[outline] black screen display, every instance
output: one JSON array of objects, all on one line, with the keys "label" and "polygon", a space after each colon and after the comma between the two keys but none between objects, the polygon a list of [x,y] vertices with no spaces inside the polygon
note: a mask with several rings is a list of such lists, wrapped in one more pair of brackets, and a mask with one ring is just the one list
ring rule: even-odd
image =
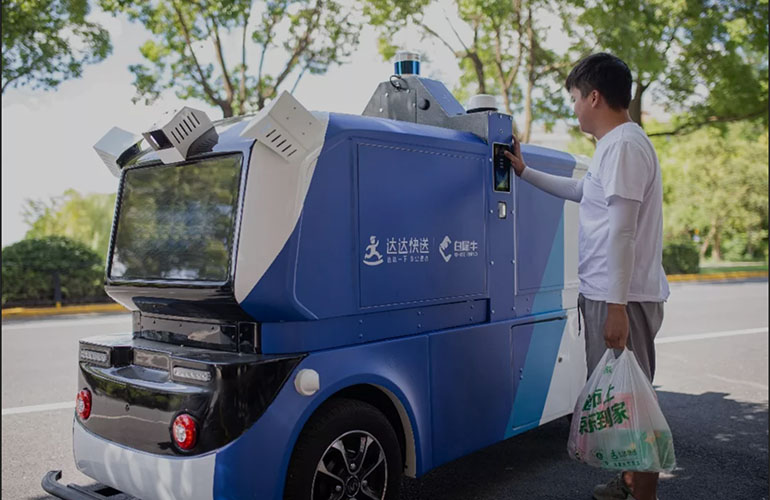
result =
[{"label": "black screen display", "polygon": [[126,172],[121,195],[115,241],[111,257],[110,278],[117,280],[178,280],[224,282],[229,277],[241,168],[241,155],[214,158],[194,163],[178,165],[159,165],[131,169]]},{"label": "black screen display", "polygon": [[498,143],[493,143],[493,154],[494,176],[493,180],[494,184],[494,191],[510,192],[511,164],[510,160],[502,153],[505,151],[512,151],[509,145]]}]

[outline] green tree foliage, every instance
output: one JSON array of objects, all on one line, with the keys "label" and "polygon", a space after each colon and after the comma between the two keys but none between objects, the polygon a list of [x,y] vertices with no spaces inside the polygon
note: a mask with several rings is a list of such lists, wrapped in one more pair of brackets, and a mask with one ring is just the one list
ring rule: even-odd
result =
[{"label": "green tree foliage", "polygon": [[[191,1],[171,0],[164,2],[153,0],[100,0],[101,6],[109,12],[123,14],[145,26],[154,36],[139,49],[145,61],[131,66],[138,99],[153,102],[164,89],[175,89],[177,97],[201,99],[221,109],[224,118],[260,109],[286,85],[290,76],[296,76],[294,86],[305,73],[323,74],[330,65],[342,62],[357,44],[360,27],[353,10],[333,0],[287,0],[256,2],[252,0],[199,0]],[[267,72],[265,62],[268,57],[283,57],[282,69],[272,73]],[[239,51],[227,52],[227,37],[232,34],[239,37]],[[213,50],[213,62],[209,63],[206,54]],[[248,51],[257,48],[256,57]]]},{"label": "green tree foliage", "polygon": [[26,239],[2,249],[2,305],[6,305],[42,302],[54,302],[54,272],[59,274],[62,296],[63,301],[74,301],[87,298],[104,297],[103,286],[103,262],[99,255],[83,244],[61,236],[49,236],[44,238]]},{"label": "green tree foliage", "polygon": [[23,218],[30,228],[26,234],[26,238],[42,238],[48,236],[64,236],[81,243],[97,253],[104,263],[108,249],[116,194],[95,194],[83,195],[73,189],[68,189],[62,196],[53,198],[47,201],[35,200],[26,200],[25,206],[23,210]]},{"label": "green tree foliage", "polygon": [[[570,56],[547,49],[545,42],[546,25],[540,19],[557,12],[551,2],[540,0],[454,0],[457,16],[466,26],[458,31],[447,17],[436,19],[425,14],[426,8],[431,4],[430,0],[411,1],[403,0],[368,0],[364,9],[370,23],[381,30],[380,51],[384,58],[391,58],[397,49],[387,41],[400,31],[414,26],[425,38],[432,38],[447,47],[457,59],[462,72],[459,88],[454,91],[461,99],[477,92],[501,95],[506,113],[523,113],[523,125],[517,128],[523,141],[529,142],[533,121],[543,121],[549,128],[558,119],[568,115],[569,111],[561,91],[566,73],[572,64]],[[441,27],[449,24],[454,36],[448,37],[441,34]],[[473,33],[468,39],[460,35],[459,31]]]},{"label": "green tree foliage", "polygon": [[663,247],[662,264],[666,274],[697,274],[700,268],[699,263],[700,259],[698,247],[695,242],[686,239],[677,240],[679,241],[665,242]]},{"label": "green tree foliage", "polygon": [[565,16],[572,16],[577,22],[565,24],[571,35],[581,34],[582,50],[606,50],[618,56],[628,63],[634,78],[634,93],[629,113],[636,122],[642,124],[642,96],[649,90],[657,101],[678,117],[670,127],[650,135],[664,135],[688,133],[702,126],[744,120],[758,120],[767,126],[768,91],[768,0],[574,0],[571,9],[565,9]]},{"label": "green tree foliage", "polygon": [[748,259],[767,258],[768,246],[768,131],[760,126],[744,123],[730,125],[724,134],[719,129],[705,128],[681,138],[657,139],[656,144],[661,162],[664,184],[664,239],[675,240],[682,238],[699,240],[701,257],[709,256],[720,261],[724,249],[730,248],[730,257]]},{"label": "green tree foliage", "polygon": [[[543,121],[549,128],[556,120],[571,117],[561,89],[570,67],[583,55],[604,50],[616,54],[629,64],[635,81],[630,111],[633,120],[642,125],[642,98],[648,92],[676,118],[668,128],[656,131],[654,135],[686,134],[706,125],[718,125],[745,120],[768,124],[768,0],[572,0],[568,2],[552,2],[544,0],[455,0],[456,13],[467,29],[457,30],[446,17],[425,15],[429,7],[438,6],[438,0],[367,0],[365,10],[371,24],[382,29],[380,48],[384,57],[391,57],[395,49],[389,42],[398,31],[414,27],[426,37],[438,40],[456,56],[463,71],[456,94],[466,97],[472,90],[501,95],[507,113],[522,113],[524,118],[520,136],[526,143],[532,122]],[[542,20],[560,16],[562,33],[570,39],[571,48],[563,54],[547,49]],[[454,36],[446,37],[441,29],[449,22]],[[457,31],[473,33],[464,40]]]},{"label": "green tree foliage", "polygon": [[108,32],[98,24],[86,20],[89,10],[88,0],[2,0],[2,94],[9,88],[29,85],[33,88],[55,89],[65,79],[81,77],[84,65],[102,61],[112,50]]}]

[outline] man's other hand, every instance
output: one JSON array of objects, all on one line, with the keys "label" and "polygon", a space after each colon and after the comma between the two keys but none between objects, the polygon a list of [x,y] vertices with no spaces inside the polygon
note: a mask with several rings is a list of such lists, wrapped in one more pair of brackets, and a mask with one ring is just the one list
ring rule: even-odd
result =
[{"label": "man's other hand", "polygon": [[504,151],[505,156],[510,160],[513,169],[516,175],[520,177],[526,167],[521,154],[520,143],[514,135],[512,145],[513,153],[507,152],[509,151]]},{"label": "man's other hand", "polygon": [[604,333],[605,343],[608,348],[621,349],[625,348],[629,333],[629,321],[625,304],[618,304],[608,303],[607,318],[605,324]]}]

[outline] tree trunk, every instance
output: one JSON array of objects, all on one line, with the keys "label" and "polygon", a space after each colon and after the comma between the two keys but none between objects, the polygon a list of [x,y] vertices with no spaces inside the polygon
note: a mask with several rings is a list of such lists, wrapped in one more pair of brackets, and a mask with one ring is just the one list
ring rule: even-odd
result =
[{"label": "tree trunk", "polygon": [[54,301],[57,308],[61,308],[62,296],[60,274],[58,271],[54,271],[52,275],[53,280],[54,296]]},{"label": "tree trunk", "polygon": [[532,93],[536,79],[535,70],[535,50],[536,46],[535,35],[532,25],[532,12],[529,8],[527,22],[527,36],[529,40],[529,50],[527,64],[527,85],[525,97],[524,111],[525,111],[523,136],[522,137],[522,142],[526,143],[530,142],[532,122],[533,121],[532,112]]},{"label": "tree trunk", "polygon": [[228,118],[234,116],[233,111],[232,102],[224,101],[226,100],[222,100],[218,103],[223,113],[223,118]]},{"label": "tree trunk", "polygon": [[244,17],[243,31],[241,44],[242,50],[239,89],[239,96],[238,100],[239,104],[239,114],[244,114],[246,109],[246,70],[247,62],[246,53],[247,31],[249,16],[250,13],[247,12]]},{"label": "tree trunk", "polygon": [[510,97],[508,93],[508,89],[503,89],[502,95],[503,99],[504,107],[507,114],[512,115],[513,115],[513,111],[512,110],[510,101]]},{"label": "tree trunk", "polygon": [[721,249],[721,231],[717,228],[714,235],[714,241],[712,249],[712,256],[713,260],[718,262],[722,260]]},{"label": "tree trunk", "polygon": [[524,109],[525,110],[524,123],[524,128],[522,137],[521,141],[525,143],[529,143],[530,141],[532,122],[532,98],[533,82],[529,80],[527,86]]},{"label": "tree trunk", "polygon": [[707,251],[711,244],[714,237],[715,231],[715,226],[712,224],[707,235],[703,239],[700,249],[699,253],[700,255],[700,259],[704,259]]},{"label": "tree trunk", "polygon": [[642,96],[647,87],[637,80],[637,84],[635,89],[634,94],[629,105],[629,114],[632,120],[638,124],[638,125],[643,126],[642,121]]},{"label": "tree trunk", "polygon": [[487,94],[485,80],[484,67],[483,63],[477,53],[473,52],[469,52],[467,56],[471,61],[474,67],[477,78],[479,89],[479,94]]}]

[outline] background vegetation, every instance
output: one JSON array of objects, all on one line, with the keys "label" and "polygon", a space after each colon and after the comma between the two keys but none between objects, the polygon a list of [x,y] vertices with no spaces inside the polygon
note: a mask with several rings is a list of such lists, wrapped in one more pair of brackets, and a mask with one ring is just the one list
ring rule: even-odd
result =
[{"label": "background vegetation", "polygon": [[48,305],[58,300],[62,303],[97,302],[108,300],[103,288],[104,264],[98,254],[85,245],[62,236],[49,236],[41,238],[29,238],[8,246],[2,249],[2,307]]},{"label": "background vegetation", "polygon": [[[333,0],[166,0],[99,0],[92,5],[146,27],[149,35],[131,66],[137,99],[151,102],[168,89],[181,98],[200,98],[221,109],[223,118],[258,110],[282,90],[292,90],[306,73],[320,74],[341,63],[356,49],[362,28],[378,30],[381,57],[390,58],[399,47],[397,41],[407,31],[436,42],[455,57],[461,75],[452,90],[461,102],[477,92],[499,95],[501,108],[515,117],[514,131],[527,143],[536,123],[550,129],[556,122],[574,123],[563,86],[568,71],[583,55],[609,50],[627,62],[635,79],[630,113],[653,140],[662,166],[664,183],[665,265],[668,272],[693,272],[704,262],[768,260],[768,0],[367,0],[360,2]],[[2,87],[26,86],[53,89],[63,80],[80,76],[83,65],[102,61],[112,51],[108,32],[86,19],[91,5],[86,0],[2,0]],[[33,269],[19,252],[41,259],[42,270],[54,262],[82,262],[83,248],[51,237],[64,236],[91,250],[102,267],[105,262],[115,194],[81,194],[70,189],[52,200],[28,200],[26,208],[27,240],[3,249],[3,304],[20,277],[20,269]],[[592,155],[594,143],[573,127],[570,151]],[[665,123],[652,121],[645,104],[652,103],[672,118]],[[41,274],[29,280],[29,297],[39,296],[46,278]],[[276,71],[266,71],[266,56],[283,60]],[[68,283],[67,293],[92,293],[88,287]],[[568,41],[561,49],[550,42],[555,33]]]}]

